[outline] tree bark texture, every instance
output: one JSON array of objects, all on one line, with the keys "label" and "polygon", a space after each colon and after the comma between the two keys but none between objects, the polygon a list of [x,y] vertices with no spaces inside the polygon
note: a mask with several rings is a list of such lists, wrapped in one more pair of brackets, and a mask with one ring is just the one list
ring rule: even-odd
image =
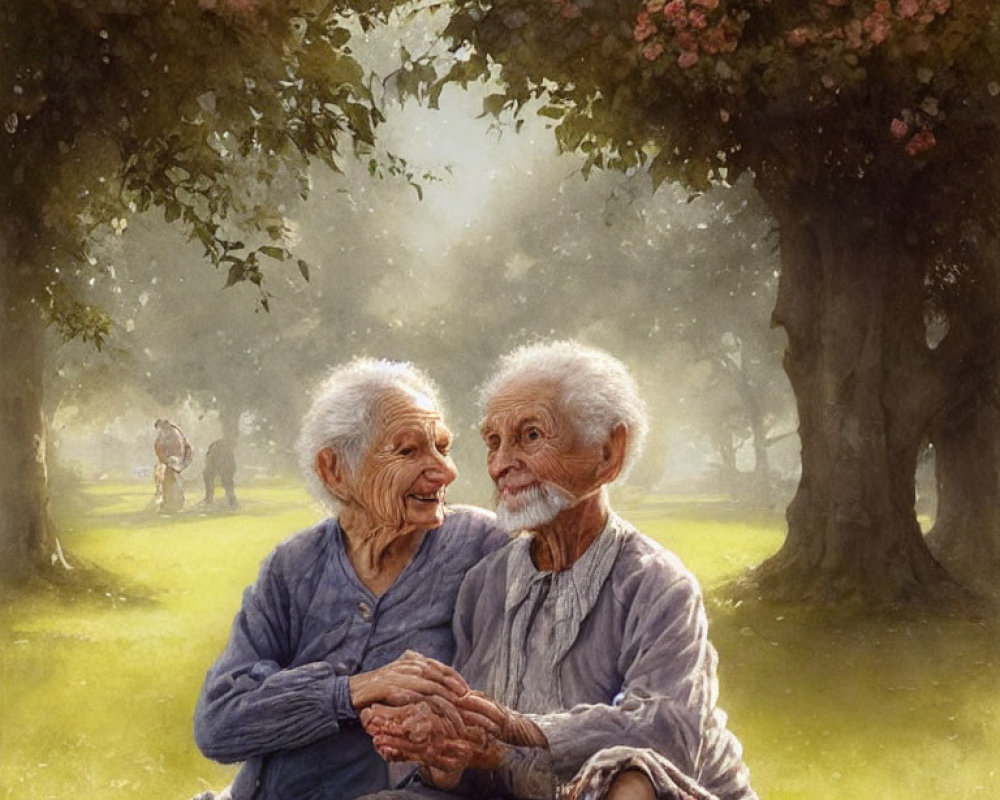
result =
[{"label": "tree bark texture", "polygon": [[26,579],[60,558],[48,513],[48,495],[44,419],[42,409],[42,394],[45,326],[37,306],[32,302],[28,278],[16,264],[6,260],[0,267],[0,362],[3,366],[3,378],[0,382],[0,580],[9,583]]},{"label": "tree bark texture", "polygon": [[1000,577],[1000,409],[997,405],[996,387],[990,384],[960,404],[946,408],[932,424],[930,439],[934,446],[938,504],[934,525],[927,538],[932,551],[955,577],[973,586],[994,590]]},{"label": "tree bark texture", "polygon": [[923,432],[942,403],[940,388],[932,381],[923,323],[922,270],[907,259],[890,224],[846,210],[822,206],[807,195],[771,203],[780,224],[782,271],[773,322],[785,329],[789,339],[784,364],[796,398],[802,451],[802,474],[795,497],[787,510],[788,534],[782,549],[757,569],[758,583],[766,594],[779,599],[892,603],[932,598],[949,579],[927,548],[914,513],[916,462]]}]

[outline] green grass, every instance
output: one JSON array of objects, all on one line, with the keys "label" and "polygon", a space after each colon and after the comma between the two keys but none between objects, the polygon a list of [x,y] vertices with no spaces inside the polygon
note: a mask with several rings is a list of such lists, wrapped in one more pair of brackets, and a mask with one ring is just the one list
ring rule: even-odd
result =
[{"label": "green grass", "polygon": [[[0,606],[0,798],[88,800],[135,797],[169,800],[226,784],[234,770],[202,759],[191,741],[191,715],[201,679],[222,645],[243,590],[274,543],[314,520],[315,514],[296,485],[275,484],[244,489],[240,513],[186,514],[162,519],[143,512],[149,500],[148,486],[89,486],[90,510],[79,518],[63,520],[65,547],[120,578],[113,588],[66,600],[54,593],[36,594]],[[997,761],[1000,754],[1000,631],[995,620],[906,617],[860,620],[722,600],[721,585],[780,546],[782,521],[776,517],[746,518],[721,501],[631,497],[618,504],[622,514],[682,557],[703,583],[709,603],[713,640],[720,652],[721,702],[744,745],[756,788],[764,800],[868,800],[1000,797]]]}]

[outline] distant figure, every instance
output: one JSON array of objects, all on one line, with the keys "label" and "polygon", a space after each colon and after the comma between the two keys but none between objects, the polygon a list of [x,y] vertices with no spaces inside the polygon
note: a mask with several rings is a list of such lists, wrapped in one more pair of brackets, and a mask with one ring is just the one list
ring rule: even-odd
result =
[{"label": "distant figure", "polygon": [[157,419],[154,426],[158,432],[154,447],[158,462],[154,469],[154,478],[156,489],[155,504],[158,512],[167,513],[181,510],[185,504],[180,472],[190,464],[193,454],[192,447],[180,428],[165,419]]},{"label": "distant figure", "polygon": [[236,468],[233,442],[225,437],[214,441],[210,444],[206,453],[203,475],[205,488],[205,495],[204,502],[208,505],[213,504],[216,478],[220,481],[225,492],[227,501],[231,508],[235,508],[238,504],[234,489],[234,477]]}]

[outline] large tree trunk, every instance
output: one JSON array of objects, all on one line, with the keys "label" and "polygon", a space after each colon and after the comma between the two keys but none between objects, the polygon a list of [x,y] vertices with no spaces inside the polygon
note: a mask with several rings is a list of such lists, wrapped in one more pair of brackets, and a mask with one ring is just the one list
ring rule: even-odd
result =
[{"label": "large tree trunk", "polygon": [[956,406],[945,409],[932,424],[930,439],[934,447],[938,505],[934,526],[926,538],[931,549],[955,577],[974,586],[995,590],[1000,573],[1000,410],[997,406],[994,386],[988,385]]},{"label": "large tree trunk", "polygon": [[914,513],[914,475],[921,438],[942,398],[930,381],[923,324],[922,270],[907,258],[889,223],[873,214],[868,220],[857,208],[820,207],[808,192],[791,202],[771,203],[780,224],[782,271],[774,320],[789,335],[784,365],[797,399],[802,449],[802,473],[797,492],[787,511],[788,535],[781,550],[757,569],[758,582],[765,594],[782,599],[828,600],[890,603],[932,598],[949,582],[946,573],[927,549]]},{"label": "large tree trunk", "polygon": [[3,366],[3,378],[0,382],[0,581],[9,584],[27,579],[62,559],[48,516],[48,495],[45,453],[45,428],[42,410],[42,389],[44,325],[37,306],[30,302],[29,285],[23,272],[6,259],[0,271],[0,362]]}]

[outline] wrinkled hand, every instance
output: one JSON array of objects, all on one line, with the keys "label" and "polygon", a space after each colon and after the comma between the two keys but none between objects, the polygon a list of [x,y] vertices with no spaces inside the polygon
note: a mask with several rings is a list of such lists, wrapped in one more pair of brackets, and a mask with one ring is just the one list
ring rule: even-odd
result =
[{"label": "wrinkled hand", "polygon": [[525,717],[494,702],[481,693],[469,691],[453,703],[443,697],[433,696],[414,704],[397,707],[375,705],[361,712],[361,720],[383,758],[389,761],[418,761],[430,769],[430,777],[436,785],[446,787],[454,784],[465,768],[493,769],[500,764],[507,746],[547,747],[547,741],[537,726]]},{"label": "wrinkled hand", "polygon": [[[434,696],[416,703],[400,706],[373,705],[362,711],[361,720],[380,754],[388,761],[417,761],[439,772],[460,774],[466,767],[479,765],[482,753],[488,751],[494,741],[489,731],[496,731],[488,720],[483,721],[487,727],[467,723],[458,709],[444,698]],[[474,714],[467,717],[474,724],[479,718]]]},{"label": "wrinkled hand", "polygon": [[408,651],[391,663],[369,672],[356,674],[348,678],[352,706],[359,711],[375,703],[392,706],[401,706],[420,702],[431,697],[438,697],[453,702],[470,691],[468,685],[454,669],[440,662],[412,651]]},{"label": "wrinkled hand", "polygon": [[456,704],[466,722],[484,727],[483,720],[492,727],[487,728],[499,741],[513,746],[526,747],[548,747],[548,742],[541,730],[529,718],[494,701],[478,691],[470,691],[457,700]]}]

